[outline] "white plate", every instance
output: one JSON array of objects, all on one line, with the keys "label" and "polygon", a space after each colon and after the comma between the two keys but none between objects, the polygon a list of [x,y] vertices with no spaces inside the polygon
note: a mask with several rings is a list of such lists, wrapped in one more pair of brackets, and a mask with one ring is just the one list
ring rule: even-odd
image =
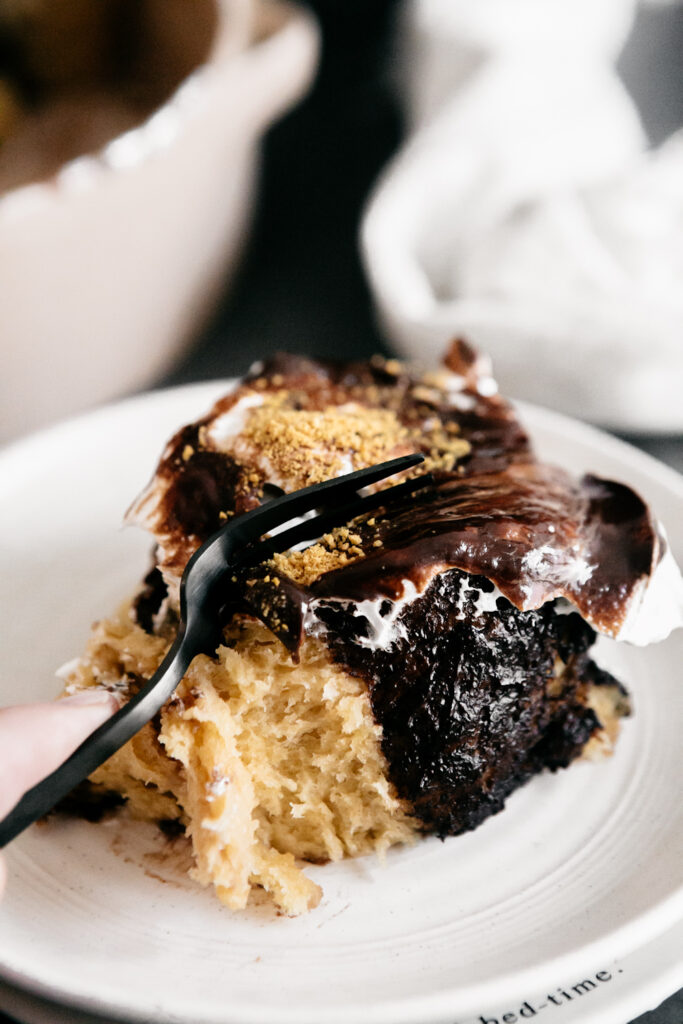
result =
[{"label": "white plate", "polygon": [[[32,829],[9,848],[10,883],[0,916],[0,971],[8,983],[91,1012],[169,1024],[297,1024],[345,1021],[426,1024],[475,1017],[493,1006],[510,1008],[570,978],[573,985],[662,936],[680,920],[683,903],[680,808],[674,780],[681,777],[679,676],[683,637],[679,635],[646,651],[601,644],[600,658],[626,681],[635,697],[636,715],[625,727],[615,756],[607,764],[577,764],[567,771],[537,778],[510,799],[506,810],[467,836],[390,853],[384,866],[371,857],[309,870],[326,892],[320,907],[302,919],[277,918],[265,905],[235,916],[185,878],[162,852],[154,829],[63,822]],[[144,483],[167,436],[178,424],[202,412],[222,387],[212,383],[141,397],[107,408],[23,442],[0,456],[0,617],[5,629],[0,681],[0,704],[54,695],[53,668],[80,651],[92,619],[111,610],[141,576],[149,544],[145,536],[117,529],[124,506]],[[543,454],[577,472],[587,469],[628,480],[644,494],[667,524],[674,552],[683,557],[683,482],[675,473],[604,435],[542,410],[526,407],[522,414]]]}]

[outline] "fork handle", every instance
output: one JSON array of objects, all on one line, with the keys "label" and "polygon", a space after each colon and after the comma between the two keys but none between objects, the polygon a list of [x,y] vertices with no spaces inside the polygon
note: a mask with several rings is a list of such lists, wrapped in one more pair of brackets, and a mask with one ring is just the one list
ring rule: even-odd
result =
[{"label": "fork handle", "polygon": [[0,823],[0,849],[6,845],[26,828],[49,812],[79,783],[86,779],[95,769],[138,732],[141,727],[153,717],[171,695],[185,674],[198,647],[188,642],[187,632],[183,631],[177,637],[155,674],[130,701],[90,735],[56,770],[26,792],[12,810]]}]

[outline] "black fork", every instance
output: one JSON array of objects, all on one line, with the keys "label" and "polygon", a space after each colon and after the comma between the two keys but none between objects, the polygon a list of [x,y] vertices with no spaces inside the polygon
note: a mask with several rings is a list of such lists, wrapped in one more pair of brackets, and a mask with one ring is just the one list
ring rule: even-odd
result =
[{"label": "black fork", "polygon": [[[426,486],[432,478],[424,475],[364,496],[357,494],[358,490],[418,465],[425,457],[414,453],[284,495],[230,521],[203,544],[188,561],[180,585],[180,623],[175,640],[155,674],[121,709],[90,735],[62,765],[26,793],[0,824],[0,848],[7,844],[28,826],[43,816],[150,721],[171,696],[187,671],[193,658],[199,653],[214,654],[222,638],[221,608],[225,605],[225,579],[241,568],[258,564],[277,552],[287,550],[299,543],[311,540],[367,511],[383,506]],[[292,526],[264,539],[264,535],[296,518],[315,510],[315,514]]]}]

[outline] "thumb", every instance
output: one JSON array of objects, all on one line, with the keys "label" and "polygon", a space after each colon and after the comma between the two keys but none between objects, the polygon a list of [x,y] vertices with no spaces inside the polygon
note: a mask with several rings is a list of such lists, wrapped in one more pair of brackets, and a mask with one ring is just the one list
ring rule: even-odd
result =
[{"label": "thumb", "polygon": [[87,736],[103,723],[120,706],[115,696],[105,691],[92,689],[55,702],[16,706],[0,710],[0,818],[4,817],[26,791],[51,772],[75,750]]}]

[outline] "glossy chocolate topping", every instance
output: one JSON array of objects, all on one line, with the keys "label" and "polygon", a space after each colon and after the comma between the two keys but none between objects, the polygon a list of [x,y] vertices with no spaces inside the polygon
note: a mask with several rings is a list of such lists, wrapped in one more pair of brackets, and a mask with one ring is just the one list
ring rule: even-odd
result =
[{"label": "glossy chocolate topping", "polygon": [[617,633],[636,582],[649,574],[657,544],[657,534],[647,506],[629,487],[587,475],[579,483],[560,470],[535,463],[512,466],[505,473],[443,481],[409,507],[393,510],[380,525],[381,548],[364,559],[324,576],[309,588],[315,597],[338,597],[359,600],[384,596],[394,599],[401,596],[406,578],[422,591],[426,582],[445,568],[456,568],[488,578],[520,610],[535,609],[558,597],[566,597],[595,628],[609,635]]},{"label": "glossy chocolate topping", "polygon": [[158,543],[158,564],[172,588],[194,548],[228,519],[259,504],[266,483],[288,490],[408,451],[424,451],[435,484],[407,502],[354,524],[356,544],[337,547],[338,558],[326,557],[319,573],[296,574],[286,561],[278,566],[276,586],[269,571],[257,572],[242,593],[243,606],[268,623],[291,649],[295,649],[303,627],[306,606],[313,600],[335,598],[362,601],[380,597],[401,598],[408,580],[420,594],[435,575],[453,567],[488,579],[520,610],[536,609],[558,597],[566,597],[597,630],[616,636],[636,591],[661,558],[661,543],[647,505],[628,487],[588,475],[578,482],[560,470],[538,463],[510,406],[497,395],[487,364],[462,342],[455,342],[446,356],[445,370],[416,376],[395,360],[374,359],[366,363],[336,364],[283,355],[254,370],[202,420],[179,431],[168,445],[153,481],[131,511],[131,517],[152,530]]}]

